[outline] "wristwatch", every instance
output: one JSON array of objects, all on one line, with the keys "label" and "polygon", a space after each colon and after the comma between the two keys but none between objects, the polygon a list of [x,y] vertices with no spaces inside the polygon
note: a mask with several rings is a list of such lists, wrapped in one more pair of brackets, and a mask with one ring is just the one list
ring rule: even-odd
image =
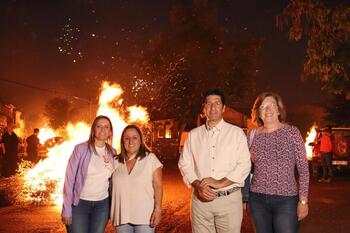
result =
[{"label": "wristwatch", "polygon": [[299,200],[299,203],[303,205],[308,204],[308,202],[304,200]]}]

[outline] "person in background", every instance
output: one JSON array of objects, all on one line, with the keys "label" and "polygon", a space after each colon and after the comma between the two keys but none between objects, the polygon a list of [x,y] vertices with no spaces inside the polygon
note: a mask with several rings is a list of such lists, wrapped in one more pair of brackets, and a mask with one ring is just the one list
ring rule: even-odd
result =
[{"label": "person in background", "polygon": [[332,178],[333,178],[332,165],[332,150],[333,152],[332,144],[332,140],[331,127],[326,127],[323,131],[321,136],[319,140],[320,142],[320,151],[322,164],[323,172],[323,177],[318,181],[321,182],[327,182],[327,183],[331,182]]},{"label": "person in background", "polygon": [[256,99],[252,109],[252,120],[259,127],[255,130],[255,134],[250,148],[251,158],[254,165],[254,169],[253,176],[250,188],[249,203],[249,208],[253,221],[257,233],[296,233],[298,230],[298,222],[308,215],[308,205],[309,173],[308,164],[304,142],[299,130],[295,127],[286,123],[286,111],[281,98],[278,94],[270,92],[263,92]]},{"label": "person in background", "polygon": [[72,233],[103,233],[109,218],[109,213],[110,203],[109,194],[110,178],[114,170],[114,158],[116,151],[112,148],[113,130],[111,121],[108,117],[101,115],[95,118],[92,124],[88,141],[80,144],[76,145],[69,160],[67,165],[63,192],[62,222],[67,226],[67,232]]},{"label": "person in background", "polygon": [[112,223],[116,228],[117,233],[153,233],[161,218],[162,200],[162,165],[158,158],[146,148],[141,131],[136,125],[128,125],[123,131],[121,137],[121,152],[119,156],[115,171],[112,178],[112,193],[111,216]]},{"label": "person in background", "polygon": [[12,125],[11,123],[7,125],[6,131],[3,135],[1,141],[3,151],[2,170],[2,176],[7,177],[9,177],[15,174],[18,167],[19,158],[18,157],[18,150],[19,140],[16,134],[13,130],[14,128],[13,123]]},{"label": "person in background", "polygon": [[39,133],[39,129],[37,128],[35,128],[32,135],[27,138],[26,140],[26,144],[27,160],[28,160],[35,164],[36,163],[39,161],[38,150],[39,150],[40,142],[38,137]]},{"label": "person in background", "polygon": [[250,156],[247,143],[247,139],[242,129],[226,122],[223,118],[223,113],[225,110],[225,100],[224,95],[219,89],[208,90],[204,95],[203,106],[203,111],[206,117],[206,123],[190,131],[178,163],[181,174],[186,185],[194,189],[191,202],[191,211],[192,233],[239,233],[241,230],[241,226],[243,215],[243,211],[241,187],[243,187],[244,181],[250,171],[251,167]]}]

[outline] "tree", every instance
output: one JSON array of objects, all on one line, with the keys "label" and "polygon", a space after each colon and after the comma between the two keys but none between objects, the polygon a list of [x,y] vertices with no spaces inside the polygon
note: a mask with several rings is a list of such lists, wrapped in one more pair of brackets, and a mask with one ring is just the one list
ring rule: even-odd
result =
[{"label": "tree", "polygon": [[205,0],[196,0],[191,6],[177,5],[172,8],[170,15],[171,26],[169,33],[158,35],[150,41],[148,50],[142,55],[137,65],[139,74],[135,75],[132,89],[135,97],[150,109],[151,115],[161,118],[175,117],[182,123],[194,121],[196,116],[201,110],[202,94],[209,88],[217,87],[223,90],[231,103],[242,101],[254,88],[255,81],[254,77],[256,69],[256,55],[260,45],[260,41],[241,35],[234,38],[228,36],[218,22],[216,9]]},{"label": "tree", "polygon": [[332,100],[331,103],[325,106],[326,112],[326,114],[325,119],[329,121],[332,124],[336,126],[350,126],[350,103],[346,98],[344,95],[334,95]]},{"label": "tree", "polygon": [[65,125],[66,125],[69,120],[69,111],[70,105],[67,99],[56,97],[51,99],[46,103],[45,107],[44,114],[49,120],[49,124],[53,129],[57,129]]},{"label": "tree", "polygon": [[307,45],[306,58],[304,64],[304,72],[305,76],[314,78],[322,83],[324,88],[332,93],[339,94],[344,93],[350,100],[350,84],[349,80],[350,74],[350,27],[349,23],[350,17],[350,9],[348,4],[335,4],[334,1],[310,0],[292,0],[284,10],[282,17],[278,17],[276,21],[278,28],[289,27],[289,36],[290,40],[301,40],[304,34],[307,39]]}]

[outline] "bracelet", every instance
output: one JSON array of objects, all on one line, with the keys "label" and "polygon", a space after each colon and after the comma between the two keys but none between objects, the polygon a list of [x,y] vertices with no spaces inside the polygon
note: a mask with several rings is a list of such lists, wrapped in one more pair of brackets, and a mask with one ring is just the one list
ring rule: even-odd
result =
[{"label": "bracelet", "polygon": [[304,205],[308,204],[308,202],[304,200],[299,200],[299,203],[303,205]]}]

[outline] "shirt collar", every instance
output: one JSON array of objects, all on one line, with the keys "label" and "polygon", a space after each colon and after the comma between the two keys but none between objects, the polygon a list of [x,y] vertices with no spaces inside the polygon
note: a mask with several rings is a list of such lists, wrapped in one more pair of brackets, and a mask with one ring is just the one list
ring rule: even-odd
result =
[{"label": "shirt collar", "polygon": [[207,120],[206,123],[206,130],[209,131],[213,130],[214,132],[219,131],[222,129],[224,122],[223,118],[222,118],[217,125],[213,127],[209,127],[208,122]]}]

